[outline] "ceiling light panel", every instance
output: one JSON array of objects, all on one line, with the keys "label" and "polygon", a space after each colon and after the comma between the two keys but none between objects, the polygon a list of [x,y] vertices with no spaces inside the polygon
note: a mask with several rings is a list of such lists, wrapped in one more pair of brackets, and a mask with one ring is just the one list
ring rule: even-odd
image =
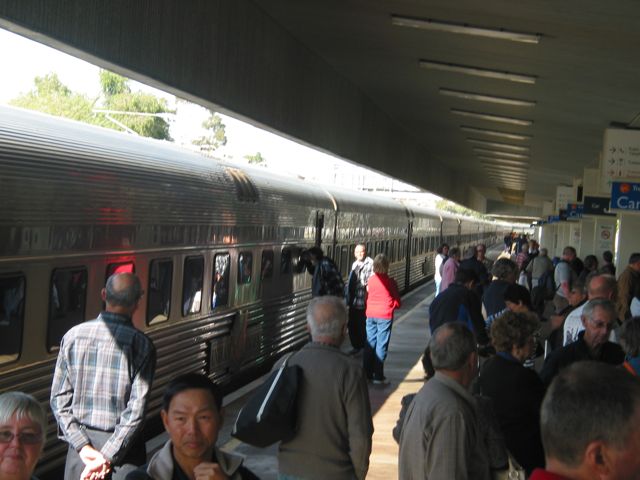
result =
[{"label": "ceiling light panel", "polygon": [[505,166],[485,165],[481,166],[488,172],[508,173],[521,174],[527,174],[530,169],[526,168]]},{"label": "ceiling light panel", "polygon": [[505,123],[522,126],[531,126],[534,122],[531,120],[523,119],[511,117],[507,117],[488,114],[479,112],[475,112],[463,110],[455,109],[451,109],[451,113],[458,115],[474,118],[496,122]]},{"label": "ceiling light panel", "polygon": [[529,166],[529,163],[527,161],[506,159],[482,156],[478,156],[478,158],[481,162],[481,163],[497,165],[518,166]]},{"label": "ceiling light panel", "polygon": [[519,83],[532,84],[536,83],[537,77],[532,75],[519,74],[505,71],[487,69],[476,67],[453,64],[428,60],[419,60],[419,64],[422,68],[449,72],[488,78],[509,81]]},{"label": "ceiling light panel", "polygon": [[541,38],[541,34],[536,34],[521,32],[509,31],[501,28],[497,29],[483,27],[466,24],[430,19],[423,19],[392,15],[391,20],[392,25],[413,28],[457,34],[477,36],[510,41],[534,44],[538,44]]},{"label": "ceiling light panel", "polygon": [[512,140],[528,140],[532,139],[532,136],[507,132],[485,129],[468,126],[462,125],[464,126],[460,126],[461,130],[470,133],[481,134],[495,137],[504,138]]},{"label": "ceiling light panel", "polygon": [[531,147],[525,146],[509,144],[494,142],[473,138],[467,138],[467,142],[468,141],[473,144],[489,147],[499,148],[513,151],[522,152],[529,152]]},{"label": "ceiling light panel", "polygon": [[467,100],[471,100],[491,103],[514,106],[532,107],[536,106],[536,101],[531,101],[511,98],[494,96],[476,93],[440,88],[439,92],[443,95]]},{"label": "ceiling light panel", "polygon": [[492,150],[487,149],[478,147],[473,147],[473,149],[476,153],[484,155],[494,155],[506,158],[523,159],[528,159],[531,157],[527,154],[524,154],[507,152]]}]

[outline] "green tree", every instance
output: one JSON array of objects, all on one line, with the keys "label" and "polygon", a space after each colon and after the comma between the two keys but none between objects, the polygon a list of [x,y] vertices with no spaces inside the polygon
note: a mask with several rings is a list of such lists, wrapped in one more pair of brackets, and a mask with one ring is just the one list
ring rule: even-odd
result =
[{"label": "green tree", "polygon": [[[168,108],[166,100],[145,92],[132,92],[127,79],[112,72],[100,70],[100,82],[102,90],[104,109],[114,111],[107,114],[142,136],[160,139],[171,140],[168,121],[160,115],[175,113],[175,111]],[[117,112],[129,112],[132,114],[124,113],[114,113]],[[153,115],[135,115],[136,114],[151,114]]]},{"label": "green tree", "polygon": [[[106,113],[95,113],[99,98],[93,99],[81,94],[74,92],[62,83],[56,73],[50,73],[42,77],[35,77],[34,82],[34,88],[27,93],[19,96],[10,102],[14,106],[35,110],[84,122],[118,130],[122,130],[121,126],[108,119]],[[101,70],[100,75],[100,83],[102,88],[103,102],[101,108],[109,110],[137,113],[160,114],[175,113],[167,107],[166,100],[141,92],[131,92],[127,79],[114,73]],[[165,119],[153,116],[143,116],[112,113],[108,114],[140,135],[155,138],[171,140],[169,133],[169,124]]]},{"label": "green tree", "polygon": [[491,219],[488,217],[478,212],[465,207],[445,199],[441,199],[436,202],[436,209],[446,211],[454,214],[467,216],[476,218],[487,219]]},{"label": "green tree", "polygon": [[202,123],[202,127],[208,131],[206,135],[198,137],[191,142],[195,145],[199,146],[201,151],[210,155],[215,150],[221,146],[227,145],[226,128],[221,118],[217,113],[210,111],[210,116]]},{"label": "green tree", "polygon": [[43,112],[51,115],[64,117],[88,123],[108,126],[103,118],[97,118],[93,112],[96,99],[91,99],[84,95],[72,92],[69,88],[62,83],[56,73],[50,73],[41,77],[34,77],[34,89],[10,101],[10,104],[19,107]]},{"label": "green tree", "polygon": [[247,159],[249,164],[264,166],[266,167],[266,160],[259,151],[254,155],[245,155],[244,158]]}]

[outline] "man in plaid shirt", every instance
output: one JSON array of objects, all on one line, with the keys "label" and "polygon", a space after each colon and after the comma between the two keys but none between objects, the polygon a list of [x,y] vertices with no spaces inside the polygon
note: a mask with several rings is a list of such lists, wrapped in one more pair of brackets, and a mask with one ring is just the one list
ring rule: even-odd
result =
[{"label": "man in plaid shirt", "polygon": [[65,480],[105,478],[122,479],[131,469],[146,462],[145,444],[141,434],[148,394],[150,390],[155,368],[155,349],[150,339],[133,326],[131,319],[143,294],[140,281],[133,273],[121,273],[110,276],[101,297],[106,303],[106,311],[101,312],[98,318],[73,327],[64,336],[60,346],[51,392],[51,407],[58,424],[60,437],[69,444],[65,470]]},{"label": "man in plaid shirt", "polygon": [[354,251],[355,260],[353,263],[347,284],[346,295],[346,299],[349,310],[348,331],[353,350],[349,353],[356,354],[365,346],[366,340],[366,317],[365,313],[366,301],[366,289],[369,278],[373,273],[373,260],[367,256],[366,247],[364,244],[357,244]]}]

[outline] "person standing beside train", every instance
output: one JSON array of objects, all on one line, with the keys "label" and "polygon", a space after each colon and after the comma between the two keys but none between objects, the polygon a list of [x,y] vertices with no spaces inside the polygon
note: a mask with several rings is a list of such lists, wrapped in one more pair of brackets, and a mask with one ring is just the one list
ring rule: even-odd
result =
[{"label": "person standing beside train", "polygon": [[448,258],[449,248],[448,244],[444,243],[439,247],[438,247],[434,265],[435,269],[434,273],[435,289],[435,295],[437,296],[440,291],[440,287],[442,279],[442,272],[443,264]]},{"label": "person standing beside train", "polygon": [[442,280],[440,285],[439,294],[446,290],[448,286],[454,282],[456,273],[458,268],[459,268],[461,255],[460,248],[455,247],[449,250],[449,257],[444,263],[442,269]]},{"label": "person standing beside train", "polygon": [[152,341],[133,325],[131,319],[144,292],[137,276],[131,273],[123,273],[110,276],[101,294],[107,308],[95,319],[75,326],[65,334],[61,343],[51,390],[51,407],[63,439],[69,444],[64,476],[65,480],[103,478],[110,473],[113,480],[124,478],[129,471],[146,462],[145,442],[141,435],[147,400],[155,369],[156,354]]},{"label": "person standing beside train", "polygon": [[388,383],[384,375],[384,362],[386,358],[390,339],[394,310],[400,307],[401,301],[396,282],[388,274],[389,262],[385,254],[378,254],[373,261],[373,274],[369,279],[367,289],[368,295],[366,305],[366,329],[367,341],[363,357],[364,370],[368,377],[376,384],[384,385]]},{"label": "person standing beside train", "polygon": [[338,268],[333,261],[333,260],[326,256],[320,247],[315,246],[307,250],[303,254],[303,258],[307,265],[307,269],[312,275],[312,297],[328,295],[344,297],[344,283],[342,277]]},{"label": "person standing beside train", "polygon": [[347,284],[346,295],[346,299],[349,310],[348,329],[350,341],[353,349],[351,353],[356,354],[365,347],[366,339],[366,316],[365,312],[366,298],[366,289],[369,279],[373,273],[373,260],[367,254],[365,244],[357,244],[354,251],[355,260],[352,265],[351,270]]}]

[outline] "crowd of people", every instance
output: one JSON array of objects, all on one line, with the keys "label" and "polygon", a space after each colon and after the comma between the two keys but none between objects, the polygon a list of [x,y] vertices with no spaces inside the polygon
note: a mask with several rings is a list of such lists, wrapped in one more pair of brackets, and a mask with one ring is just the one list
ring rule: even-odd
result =
[{"label": "crowd of people", "polygon": [[[640,254],[633,254],[617,281],[610,253],[606,251],[600,264],[594,255],[580,261],[572,247],[564,248],[561,259],[552,259],[534,240],[523,242],[519,237],[493,262],[486,257],[486,245],[477,245],[469,258],[461,259],[460,250],[442,244],[435,259],[437,294],[429,306],[430,338],[424,352],[425,386],[404,400],[394,436],[399,443],[398,471],[400,479],[488,479],[520,467],[533,479],[640,479],[640,434],[635,421],[640,419],[640,322]],[[57,357],[50,404],[61,438],[68,443],[64,480],[135,479],[169,480],[257,478],[237,455],[220,450],[216,445],[223,418],[221,391],[205,374],[180,375],[165,386],[161,416],[169,440],[148,460],[142,430],[156,364],[155,345],[130,321],[144,293],[135,273],[112,274],[101,294],[106,307],[96,319],[77,325],[65,334]],[[307,268],[313,277],[313,297],[306,311],[310,342],[286,360],[303,372],[296,405],[296,435],[279,444],[279,479],[365,479],[372,446],[373,427],[368,384],[386,386],[384,370],[395,310],[401,305],[398,287],[388,274],[389,260],[381,253],[371,260],[362,244],[355,247],[353,267],[345,284],[333,262],[318,249],[307,251]],[[45,441],[46,413],[34,397],[18,392],[0,394],[0,479],[30,480]],[[346,337],[353,349],[343,352]]]}]

